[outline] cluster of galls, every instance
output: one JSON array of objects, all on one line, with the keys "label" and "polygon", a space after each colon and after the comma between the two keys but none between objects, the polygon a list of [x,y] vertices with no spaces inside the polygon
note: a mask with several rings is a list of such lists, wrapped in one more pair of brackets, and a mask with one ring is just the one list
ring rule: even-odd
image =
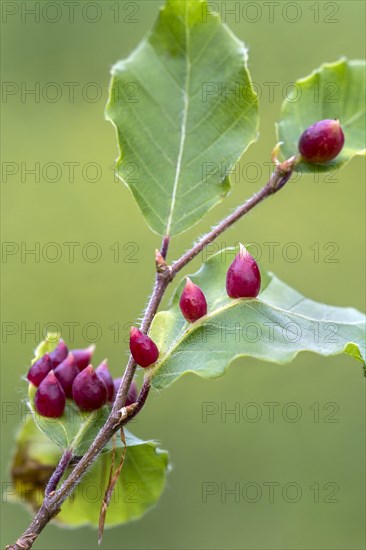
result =
[{"label": "cluster of galls", "polygon": [[[261,285],[261,277],[257,263],[241,243],[239,252],[230,266],[227,272],[226,279],[226,289],[227,293],[230,298],[254,298],[258,296]],[[207,303],[206,298],[201,288],[195,284],[188,277],[179,302],[180,309],[184,317],[189,323],[193,323],[202,317],[207,314]],[[159,351],[155,343],[151,338],[136,328],[132,326],[130,337],[130,346],[131,354],[137,364],[144,368],[149,367],[155,363],[159,357]]]},{"label": "cluster of galls", "polygon": [[[261,282],[260,272],[257,263],[243,245],[240,245],[240,250],[227,271],[226,282],[226,290],[229,297],[234,298],[254,298],[259,294]],[[204,294],[201,288],[195,284],[187,277],[185,286],[181,295],[179,305],[182,313],[184,317],[188,322],[193,323],[207,314],[207,302]],[[130,336],[130,347],[131,353],[136,363],[144,368],[148,367],[155,363],[159,356],[159,351],[156,345],[150,337],[133,327]]]},{"label": "cluster of galls", "polygon": [[[113,402],[121,379],[113,379],[108,369],[107,362],[103,361],[95,371],[90,363],[94,347],[69,352],[62,339],[54,351],[45,355],[32,366],[28,373],[28,380],[38,387],[35,397],[35,405],[38,412],[46,417],[60,417],[63,413],[67,397],[73,399],[80,409],[86,411],[96,410],[108,402]],[[339,154],[343,147],[345,139],[339,121],[327,119],[317,122],[304,131],[299,140],[298,148],[303,161],[316,164],[329,162]],[[242,244],[240,250],[227,271],[226,280],[226,290],[229,298],[255,298],[260,291],[261,279],[259,268],[256,262]],[[187,278],[179,303],[182,314],[188,322],[193,323],[207,314],[207,302],[202,289]],[[151,367],[158,359],[159,351],[152,339],[133,326],[130,335],[130,350],[135,362],[143,368]],[[136,386],[132,384],[126,405],[134,402],[136,398]]]},{"label": "cluster of galls", "polygon": [[[226,290],[229,297],[234,298],[254,298],[259,294],[261,282],[260,272],[257,263],[241,243],[239,252],[229,267],[226,276]],[[193,323],[202,317],[207,314],[207,302],[204,294],[201,288],[195,284],[187,277],[185,286],[181,296],[179,304],[182,314],[188,322]]]},{"label": "cluster of galls", "polygon": [[[88,348],[69,351],[64,341],[60,340],[56,348],[51,352],[44,355],[33,364],[28,372],[27,378],[37,389],[34,400],[36,410],[43,416],[54,418],[62,417],[65,407],[67,398],[72,399],[81,410],[86,411],[97,410],[108,402],[114,401],[121,379],[112,379],[105,359],[95,370],[91,364],[94,346]],[[240,250],[227,271],[226,282],[227,295],[232,298],[253,298],[257,296],[260,290],[261,278],[257,263],[244,246],[240,244]],[[203,291],[187,277],[186,283],[180,299],[180,308],[184,317],[188,322],[193,323],[207,314],[207,302]],[[157,361],[159,356],[158,348],[151,338],[132,326],[130,334],[130,351],[135,362],[143,368],[149,367]],[[135,402],[137,394],[136,384],[132,382],[126,405]]]},{"label": "cluster of galls", "polygon": [[[230,298],[255,298],[259,294],[261,283],[261,278],[258,264],[241,243],[239,252],[229,267],[226,276],[226,289],[227,293]],[[185,286],[181,296],[179,304],[182,314],[188,322],[193,323],[202,317],[207,314],[207,302],[204,294],[201,288],[195,284],[187,277]]]},{"label": "cluster of galls", "polygon": [[[38,413],[49,418],[59,418],[63,414],[67,398],[73,399],[79,408],[84,411],[91,411],[96,410],[109,402],[113,402],[121,382],[120,378],[112,379],[106,359],[94,370],[91,361],[95,346],[69,351],[64,341],[60,340],[56,348],[48,354],[44,355],[34,363],[28,371],[27,378],[37,389],[34,400],[35,407]],[[136,401],[137,389],[134,381],[131,386],[126,406]]]}]

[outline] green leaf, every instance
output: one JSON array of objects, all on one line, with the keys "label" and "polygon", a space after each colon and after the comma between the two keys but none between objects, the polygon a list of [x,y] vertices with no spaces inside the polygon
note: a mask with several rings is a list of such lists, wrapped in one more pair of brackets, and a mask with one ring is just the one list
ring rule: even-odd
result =
[{"label": "green leaf", "polygon": [[203,215],[226,195],[230,187],[228,175],[245,150],[257,138],[257,97],[253,89],[247,68],[247,49],[220,20],[218,16],[209,12],[206,0],[168,0],[161,10],[155,28],[130,56],[113,67],[109,101],[106,112],[107,117],[116,127],[119,146],[118,174],[131,190],[149,226],[162,236],[180,233],[199,221]]},{"label": "green leaf", "polygon": [[170,309],[156,314],[150,333],[160,350],[160,358],[153,372],[152,384],[157,388],[167,387],[184,373],[192,372],[204,378],[213,378],[222,375],[233,360],[243,355],[277,363],[289,363],[300,351],[311,351],[325,356],[346,353],[363,362],[366,358],[365,339],[365,316],[355,309],[329,306],[307,299],[270,273],[262,272],[262,287],[258,299],[232,299],[227,296],[225,288],[226,271],[235,255],[234,249],[226,249],[210,258],[196,274],[189,277],[204,290],[208,304],[208,314],[193,324],[186,323],[179,309],[179,299],[184,283],[176,290]]},{"label": "green leaf", "polygon": [[357,155],[365,155],[365,106],[364,99],[366,94],[365,79],[365,61],[342,59],[336,62],[323,64],[308,76],[297,81],[282,106],[281,120],[277,126],[278,139],[283,142],[281,152],[283,158],[289,158],[298,152],[298,140],[305,129],[316,122],[325,119],[339,119],[341,125],[345,135],[345,145],[340,154],[333,160],[325,164],[313,165],[302,162],[297,166],[296,171],[307,172],[321,171],[325,172],[340,168]]},{"label": "green leaf", "polygon": [[41,341],[35,350],[34,354],[35,354],[31,364],[33,364],[44,355],[51,352],[56,348],[58,343],[60,339],[59,335],[56,333],[47,333],[45,340]]},{"label": "green leaf", "polygon": [[71,449],[75,456],[82,456],[87,450],[106,421],[110,412],[110,408],[106,405],[95,411],[89,412],[81,411],[71,399],[67,399],[65,409],[63,415],[59,418],[49,418],[41,415],[35,410],[34,399],[37,389],[31,382],[28,389],[28,404],[37,427],[52,441],[63,449]]},{"label": "green leaf", "polygon": [[[166,475],[169,470],[169,457],[167,452],[160,449],[155,441],[142,441],[125,430],[127,449],[125,461],[107,512],[105,526],[119,525],[140,517],[159,500],[165,485]],[[45,487],[50,476],[62,455],[58,447],[37,430],[33,421],[30,417],[18,433],[15,452],[12,463],[12,478],[17,500],[30,505],[37,510],[42,502]],[[112,453],[110,449],[100,456],[80,482],[72,496],[65,501],[60,512],[55,518],[54,522],[71,527],[77,527],[88,524],[98,528],[98,524],[101,502],[107,485]],[[118,465],[122,450],[122,444],[119,440],[115,461]]]}]

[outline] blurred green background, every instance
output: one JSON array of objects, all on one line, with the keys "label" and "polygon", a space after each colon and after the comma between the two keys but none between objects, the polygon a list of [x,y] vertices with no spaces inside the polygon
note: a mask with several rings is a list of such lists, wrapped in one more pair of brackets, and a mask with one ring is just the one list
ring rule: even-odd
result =
[{"label": "blurred green background", "polygon": [[[117,153],[114,131],[103,115],[112,63],[129,54],[153,23],[161,2],[149,1],[128,2],[2,2],[2,68],[2,134],[6,141],[2,147],[2,216],[3,254],[2,305],[2,488],[6,487],[14,433],[22,417],[18,408],[27,388],[22,380],[39,337],[26,330],[41,330],[49,324],[58,322],[67,341],[71,324],[75,327],[73,347],[81,347],[97,339],[97,361],[108,356],[114,376],[121,373],[126,359],[128,326],[142,314],[153,279],[153,251],[160,239],[148,230],[127,188],[114,180],[112,166]],[[347,357],[324,358],[303,353],[289,366],[277,366],[248,359],[237,361],[223,378],[206,382],[190,374],[164,392],[154,392],[132,429],[139,437],[156,438],[170,453],[174,468],[160,503],[139,522],[106,531],[102,548],[158,549],[362,549],[365,544],[365,384],[360,364]],[[364,160],[358,157],[339,174],[314,180],[311,176],[304,177],[258,208],[221,239],[218,245],[254,242],[261,246],[261,264],[314,300],[365,310]],[[267,178],[270,153],[276,139],[274,126],[287,85],[322,64],[342,57],[364,58],[364,2],[303,2],[216,2],[231,28],[249,47],[249,68],[260,92],[261,138],[242,159],[242,173],[229,198],[196,227],[173,241],[169,257],[176,258],[194,239],[260,186]],[[35,544],[36,549],[97,549],[96,532],[89,528],[72,531],[49,526]],[[30,519],[28,511],[3,497],[1,539],[3,547],[17,538]],[[217,414],[202,422],[204,403],[217,403],[219,411],[240,407],[242,418]],[[225,491],[251,483],[263,491],[253,503],[253,492],[239,501]],[[286,497],[286,483],[295,483],[302,493],[296,504]],[[218,492],[203,502],[203,485],[211,481]],[[293,401],[302,415],[296,422],[289,421]],[[270,423],[267,402],[279,403]],[[287,243],[296,243],[302,257],[289,262],[295,251]],[[269,482],[277,483],[273,500],[267,495]],[[334,487],[339,487],[332,503],[326,501]],[[249,404],[262,414],[255,422],[248,419],[256,411]],[[37,255],[25,254],[25,249],[39,248]],[[275,243],[273,258],[266,243]],[[314,482],[319,488],[319,499],[314,498]],[[68,251],[75,245],[73,262]]]}]

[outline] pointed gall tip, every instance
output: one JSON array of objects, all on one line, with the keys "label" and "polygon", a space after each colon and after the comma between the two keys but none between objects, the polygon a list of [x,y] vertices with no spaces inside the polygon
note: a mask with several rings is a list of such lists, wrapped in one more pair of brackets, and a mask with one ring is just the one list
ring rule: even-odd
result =
[{"label": "pointed gall tip", "polygon": [[59,382],[54,372],[54,370],[52,370],[47,374],[48,375],[44,378],[47,379],[47,382],[55,383],[59,384]]},{"label": "pointed gall tip", "polygon": [[189,288],[193,286],[195,286],[191,279],[189,279],[191,278],[187,276],[186,275],[185,280],[186,278],[185,287]]},{"label": "pointed gall tip", "polygon": [[340,133],[338,132],[342,131],[340,122],[338,118],[335,119],[330,122],[330,126],[335,132]]},{"label": "pointed gall tip", "polygon": [[102,368],[102,369],[106,369],[109,370],[108,362],[107,359],[104,359],[98,366],[96,370]]}]

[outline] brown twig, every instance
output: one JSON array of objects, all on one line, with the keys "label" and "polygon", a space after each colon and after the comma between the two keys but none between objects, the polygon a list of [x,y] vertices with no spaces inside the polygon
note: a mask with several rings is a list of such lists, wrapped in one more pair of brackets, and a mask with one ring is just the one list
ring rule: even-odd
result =
[{"label": "brown twig", "polygon": [[66,449],[63,454],[57,466],[47,484],[45,491],[45,497],[48,498],[54,493],[56,489],[58,484],[66,470],[72,458],[72,452],[70,449]]},{"label": "brown twig", "polygon": [[[58,490],[45,500],[38,512],[22,536],[12,545],[7,546],[7,550],[28,550],[44,528],[58,512],[62,504],[73,491],[80,480],[116,431],[124,425],[141,410],[150,389],[149,381],[143,387],[139,397],[138,404],[130,414],[125,416],[121,415],[136,369],[136,365],[130,355],[126,369],[111,412],[105,424],[101,429],[93,443]],[[154,288],[144,315],[140,328],[142,332],[147,333],[168,285],[181,270],[209,244],[262,201],[275,193],[284,186],[291,176],[298,159],[297,157],[293,157],[284,162],[277,164],[273,173],[266,185],[204,236],[188,251],[184,254],[169,268],[157,271]],[[164,237],[160,252],[162,259],[166,258],[169,242],[169,237]]]}]

